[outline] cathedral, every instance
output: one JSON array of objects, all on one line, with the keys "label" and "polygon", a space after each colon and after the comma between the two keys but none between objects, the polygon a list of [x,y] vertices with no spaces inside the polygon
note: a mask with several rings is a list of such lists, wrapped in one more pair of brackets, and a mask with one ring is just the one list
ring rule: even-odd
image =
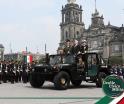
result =
[{"label": "cathedral", "polygon": [[61,31],[60,48],[62,47],[67,39],[72,40],[76,39],[76,40],[80,41],[83,39],[87,40],[88,47],[88,51],[91,52],[96,52],[102,55],[103,58],[108,60],[109,59],[113,61],[113,62],[116,61],[120,64],[120,63],[124,63],[124,28],[123,23],[121,27],[111,25],[111,24],[109,21],[107,25],[104,24],[104,18],[102,14],[101,16],[97,9],[95,11],[91,16],[91,24],[86,30],[82,15],[83,11],[81,6],[77,4],[76,5],[76,0],[67,0],[67,4],[64,6],[62,6],[62,21],[60,24]]}]

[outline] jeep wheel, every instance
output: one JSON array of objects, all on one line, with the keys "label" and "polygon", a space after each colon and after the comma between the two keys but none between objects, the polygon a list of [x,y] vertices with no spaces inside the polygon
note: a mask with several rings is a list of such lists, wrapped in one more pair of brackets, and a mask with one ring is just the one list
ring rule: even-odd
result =
[{"label": "jeep wheel", "polygon": [[104,72],[100,72],[97,79],[96,84],[97,87],[102,87],[103,81],[105,79],[106,75]]},{"label": "jeep wheel", "polygon": [[82,81],[83,80],[71,80],[72,84],[76,87],[81,85]]},{"label": "jeep wheel", "polygon": [[70,81],[69,74],[66,72],[62,71],[58,73],[54,78],[54,85],[56,89],[61,90],[66,90],[68,87],[70,83]]},{"label": "jeep wheel", "polygon": [[44,80],[40,80],[39,76],[34,73],[31,73],[30,78],[30,82],[31,86],[35,88],[39,88],[44,84]]}]

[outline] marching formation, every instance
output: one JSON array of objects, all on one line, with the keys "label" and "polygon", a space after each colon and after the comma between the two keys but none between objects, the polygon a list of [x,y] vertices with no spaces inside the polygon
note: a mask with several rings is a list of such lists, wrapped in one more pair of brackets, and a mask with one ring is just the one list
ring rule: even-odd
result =
[{"label": "marching formation", "polygon": [[19,62],[15,61],[11,60],[13,61],[0,61],[0,84],[3,83],[11,82],[12,84],[16,82],[18,83],[19,82],[27,83],[29,80],[30,74],[36,63],[34,62],[30,63],[32,64],[27,64],[23,62]]}]

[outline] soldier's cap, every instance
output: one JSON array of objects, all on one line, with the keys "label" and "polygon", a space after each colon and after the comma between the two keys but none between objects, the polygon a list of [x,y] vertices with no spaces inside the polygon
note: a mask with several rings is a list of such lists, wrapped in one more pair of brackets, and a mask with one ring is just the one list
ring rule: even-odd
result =
[{"label": "soldier's cap", "polygon": [[88,42],[86,40],[82,40],[82,42]]},{"label": "soldier's cap", "polygon": [[70,40],[68,39],[66,39],[66,42],[70,42]]},{"label": "soldier's cap", "polygon": [[78,44],[78,41],[77,40],[73,41],[77,44]]}]

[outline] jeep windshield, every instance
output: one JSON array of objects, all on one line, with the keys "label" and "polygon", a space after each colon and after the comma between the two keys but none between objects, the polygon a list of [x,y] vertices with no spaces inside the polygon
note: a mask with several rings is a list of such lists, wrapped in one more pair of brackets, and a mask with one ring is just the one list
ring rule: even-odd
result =
[{"label": "jeep windshield", "polygon": [[58,55],[51,55],[50,58],[50,63],[51,65],[60,64],[71,64],[75,63],[75,59],[73,55],[62,56]]},{"label": "jeep windshield", "polygon": [[75,59],[73,55],[66,55],[68,56],[64,56],[63,59],[63,64],[71,64],[75,63]]},{"label": "jeep windshield", "polygon": [[50,58],[50,64],[53,65],[62,63],[62,61],[61,56],[57,55],[51,55]]}]

